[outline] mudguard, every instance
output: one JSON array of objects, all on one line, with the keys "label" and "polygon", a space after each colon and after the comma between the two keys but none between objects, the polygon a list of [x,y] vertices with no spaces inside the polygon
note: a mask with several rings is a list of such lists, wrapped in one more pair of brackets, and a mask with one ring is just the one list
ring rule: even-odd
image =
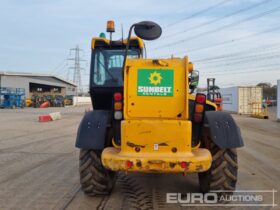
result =
[{"label": "mudguard", "polygon": [[208,125],[210,129],[212,139],[215,144],[221,148],[235,148],[244,146],[243,140],[241,136],[240,128],[239,128],[230,114],[225,112],[217,111],[206,111],[205,114],[205,125]]},{"label": "mudguard", "polygon": [[87,112],[84,116],[79,126],[75,146],[82,149],[102,149],[105,147],[106,139],[106,135],[107,129],[110,125],[111,112],[110,111],[102,110],[95,110],[93,111]]}]

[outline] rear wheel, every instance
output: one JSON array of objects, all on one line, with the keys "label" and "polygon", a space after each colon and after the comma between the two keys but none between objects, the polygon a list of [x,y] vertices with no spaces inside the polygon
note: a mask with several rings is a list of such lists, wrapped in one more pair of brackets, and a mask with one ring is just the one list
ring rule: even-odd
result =
[{"label": "rear wheel", "polygon": [[[234,191],[236,187],[238,167],[237,156],[236,148],[224,149],[219,148],[216,144],[212,141],[208,131],[203,133],[206,135],[204,139],[206,147],[211,152],[212,156],[212,164],[209,170],[205,172],[198,174],[199,176],[200,189],[202,193],[206,193],[213,190],[226,191]],[[218,195],[227,194],[231,193],[223,192]]]},{"label": "rear wheel", "polygon": [[87,194],[92,196],[99,195],[106,195],[110,193],[115,183],[115,172],[108,170],[104,168],[101,162],[101,152],[103,151],[97,150],[87,150],[83,149],[81,150],[80,151],[80,156],[79,160],[80,162],[79,166],[80,178],[81,187],[83,191]]}]

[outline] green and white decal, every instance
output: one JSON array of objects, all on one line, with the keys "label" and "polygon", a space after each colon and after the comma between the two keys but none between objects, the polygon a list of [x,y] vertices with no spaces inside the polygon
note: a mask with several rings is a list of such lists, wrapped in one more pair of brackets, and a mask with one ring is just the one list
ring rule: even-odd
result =
[{"label": "green and white decal", "polygon": [[155,69],[138,69],[137,94],[139,96],[173,96],[174,82],[174,70],[170,69],[163,70]]}]

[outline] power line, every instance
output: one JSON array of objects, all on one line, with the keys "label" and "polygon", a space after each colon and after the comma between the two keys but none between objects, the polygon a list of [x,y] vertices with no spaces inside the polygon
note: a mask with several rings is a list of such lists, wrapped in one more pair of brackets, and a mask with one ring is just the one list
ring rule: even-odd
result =
[{"label": "power line", "polygon": [[67,76],[68,72],[66,71],[62,72],[61,74],[57,74],[62,78],[63,78],[67,80]]},{"label": "power line", "polygon": [[50,74],[52,74],[56,73],[58,69],[60,69],[63,64],[65,64],[66,59],[63,59],[57,66],[50,71]]},{"label": "power line", "polygon": [[59,74],[57,75],[62,75],[64,73],[68,71],[66,69],[68,65],[66,62],[65,64],[56,70],[53,74],[54,75]]},{"label": "power line", "polygon": [[225,19],[236,15],[244,12],[255,8],[272,1],[273,0],[265,0],[263,1],[248,7],[241,9],[225,15],[221,17],[216,18],[216,19],[205,22],[192,27],[185,30],[184,30],[177,32],[173,33],[163,37],[162,39],[169,38],[169,37],[174,36],[187,32],[189,32],[195,29],[201,28],[201,27],[215,23]]},{"label": "power line", "polygon": [[[237,61],[229,63],[221,64],[211,65],[207,65],[204,67],[202,68],[209,68],[207,69],[217,68],[221,68],[221,67],[225,68],[232,67],[234,69],[241,65],[243,69],[245,64],[245,67],[247,64],[253,64],[262,63],[264,61],[270,60],[275,58],[279,58],[280,57],[279,53],[278,55],[269,56],[260,58],[261,59],[253,59]],[[273,64],[267,64],[264,66],[268,66]],[[252,65],[250,65],[249,69],[250,67],[251,69]],[[259,67],[259,66],[260,65],[256,66]]]},{"label": "power line", "polygon": [[173,14],[179,12],[177,11],[182,11],[185,7],[186,5],[189,10],[191,4],[192,6],[199,1],[195,0],[192,0],[191,2],[187,1],[189,2],[185,2],[188,4],[180,5],[181,6],[172,11],[170,11],[167,13]]},{"label": "power line", "polygon": [[[270,55],[271,54],[267,54],[268,56],[258,55],[259,56],[263,56],[259,59],[257,59],[257,57],[250,56],[244,57],[246,59],[238,58],[235,59],[242,59],[240,61],[236,61],[222,65],[221,64],[215,65],[207,65],[203,68],[212,69],[218,67],[218,68],[223,67],[223,70],[217,71],[218,70],[210,71],[211,72],[206,71],[203,75],[210,75],[214,74],[216,75],[238,74],[250,72],[259,72],[261,71],[256,71],[256,69],[262,69],[266,71],[272,68],[273,66],[273,71],[280,71],[280,63],[272,63],[262,65],[258,65],[257,63],[261,62],[275,58],[280,57],[279,52],[278,54],[269,56]],[[251,66],[244,66],[246,67],[243,66],[251,63],[255,64],[257,65],[255,66],[249,65]],[[250,70],[254,69],[254,71],[246,71],[246,69]],[[275,67],[279,67],[276,70]],[[230,59],[233,60],[235,60],[234,59]],[[242,69],[242,71],[239,70]]]},{"label": "power line", "polygon": [[[268,52],[270,53],[265,53],[254,55],[245,56],[239,57],[233,57],[225,58],[221,60],[208,61],[200,64],[204,65],[209,66],[209,62],[212,67],[213,63],[221,63],[229,61],[234,61],[235,64],[241,62],[248,60],[252,60],[252,58],[254,59],[261,58],[262,60],[264,59],[278,57],[280,56],[279,52]],[[215,65],[217,65],[217,64],[213,64]]]},{"label": "power line", "polygon": [[[264,68],[260,70],[255,71],[257,70],[248,71],[232,72],[218,74],[216,73],[212,73],[216,75],[214,76],[220,76],[229,75],[236,74],[253,73],[264,72],[264,73],[272,71],[280,71],[280,70],[279,68],[275,69],[276,68],[271,69],[267,68]],[[206,75],[213,75],[209,73],[210,74],[203,74]]]},{"label": "power line", "polygon": [[177,45],[183,43],[188,42],[192,40],[196,39],[200,37],[214,33],[218,31],[220,31],[227,28],[235,26],[239,24],[259,18],[277,11],[280,9],[280,6],[277,7],[271,10],[266,11],[262,13],[257,14],[246,18],[235,22],[233,23],[228,24],[221,27],[216,28],[212,30],[207,31],[199,34],[197,34],[193,36],[182,39],[175,42],[170,43],[156,48],[150,50],[154,51],[171,46]]},{"label": "power line", "polygon": [[182,19],[176,21],[170,24],[169,24],[163,28],[167,28],[173,26],[182,22],[188,20],[204,13],[214,9],[232,0],[224,0],[220,2],[211,6],[201,10],[197,12],[192,14],[189,16]]},{"label": "power line", "polygon": [[[279,30],[280,28],[280,26],[278,26],[267,30],[256,33],[251,34],[249,35],[234,39],[225,41],[218,43],[202,47],[197,48],[193,48],[187,51],[189,52],[187,53],[199,51],[207,49],[224,45],[228,44],[232,44],[232,43],[244,40],[250,38],[258,36],[264,34]],[[186,53],[186,50],[178,52],[177,51],[176,55],[184,53]],[[163,56],[164,57],[170,56],[171,55],[170,53]]]},{"label": "power line", "polygon": [[[271,64],[268,64],[255,66],[245,67],[243,65],[242,69],[245,70],[251,70],[252,68],[255,69],[264,68],[273,67],[277,67],[277,65],[280,69],[280,63],[275,63]],[[229,66],[234,68],[233,69],[229,68],[226,67],[226,71],[224,67],[222,71],[209,71],[211,72],[206,71],[205,73],[218,73],[229,72],[239,70],[236,68],[240,68],[238,69],[242,68],[237,66],[239,65],[235,65],[233,66]]]},{"label": "power line", "polygon": [[[212,56],[196,60],[192,60],[193,63],[202,63],[213,62],[211,61],[216,62],[215,60],[217,60],[229,58],[237,56],[245,55],[250,53],[252,50],[254,54],[256,52],[254,51],[260,52],[270,50],[268,49],[278,48],[280,47],[280,43],[273,43],[275,44],[271,44],[257,47],[248,49],[241,51],[239,51],[235,53],[223,54],[216,56]],[[261,51],[257,51],[260,49],[261,49]]]}]

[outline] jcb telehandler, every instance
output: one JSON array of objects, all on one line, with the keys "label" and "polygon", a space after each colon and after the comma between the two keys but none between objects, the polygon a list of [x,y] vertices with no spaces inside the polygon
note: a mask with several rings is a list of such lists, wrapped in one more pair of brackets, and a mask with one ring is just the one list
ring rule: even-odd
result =
[{"label": "jcb telehandler", "polygon": [[[238,169],[236,148],[243,146],[243,141],[238,127],[231,116],[224,112],[218,112],[215,104],[206,100],[206,95],[199,93],[195,95],[189,94],[197,83],[198,77],[187,57],[181,58],[157,59],[149,59],[143,58],[144,46],[143,40],[153,40],[159,37],[162,31],[158,24],[148,21],[144,21],[132,25],[129,31],[128,39],[115,41],[106,38],[102,35],[92,39],[92,49],[90,83],[90,93],[94,110],[86,113],[79,126],[76,143],[76,147],[80,148],[80,181],[83,191],[90,195],[102,195],[110,193],[114,185],[116,172],[121,171],[128,172],[179,173],[186,174],[190,172],[197,172],[199,177],[200,189],[205,193],[211,190],[235,190]],[[107,32],[114,33],[114,22],[109,21],[107,25]],[[133,27],[136,37],[131,37]]]}]

